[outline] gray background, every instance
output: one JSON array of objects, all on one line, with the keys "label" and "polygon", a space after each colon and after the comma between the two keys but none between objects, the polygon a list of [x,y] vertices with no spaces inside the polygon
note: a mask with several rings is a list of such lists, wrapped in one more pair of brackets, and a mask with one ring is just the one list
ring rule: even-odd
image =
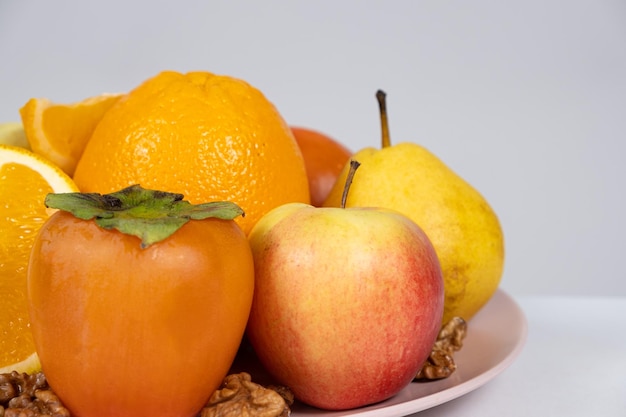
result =
[{"label": "gray background", "polygon": [[501,287],[513,294],[591,294],[626,295],[625,253],[624,138],[626,130],[626,0],[440,1],[268,1],[246,3],[221,1],[129,1],[85,2],[76,0],[32,1],[0,1],[0,121],[19,121],[18,108],[31,97],[46,97],[59,102],[72,102],[104,92],[124,92],[164,69],[186,71],[199,69],[243,78],[263,91],[290,124],[312,127],[334,136],[354,150],[378,144],[380,135],[375,90],[382,87],[388,94],[392,141],[415,141],[429,148],[485,195],[500,216],[507,243],[507,263]]}]

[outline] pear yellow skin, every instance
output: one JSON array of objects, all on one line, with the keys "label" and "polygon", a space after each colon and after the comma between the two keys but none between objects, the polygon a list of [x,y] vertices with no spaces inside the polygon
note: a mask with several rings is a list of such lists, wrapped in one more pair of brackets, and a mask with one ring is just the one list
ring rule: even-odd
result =
[{"label": "pear yellow skin", "polygon": [[25,148],[30,150],[30,147],[25,134],[23,126],[21,122],[7,122],[3,123],[0,123],[0,144],[16,146]]},{"label": "pear yellow skin", "polygon": [[[346,207],[384,207],[394,209],[404,214],[418,224],[430,239],[437,253],[443,272],[445,294],[443,324],[456,316],[469,320],[484,306],[498,288],[504,268],[504,237],[498,218],[488,203],[479,192],[449,168],[431,152],[419,145],[405,142],[379,149],[366,148],[356,153],[352,158],[361,164],[354,178],[346,200]],[[349,162],[338,178],[324,205],[328,207],[340,207],[342,194],[349,167]]]}]

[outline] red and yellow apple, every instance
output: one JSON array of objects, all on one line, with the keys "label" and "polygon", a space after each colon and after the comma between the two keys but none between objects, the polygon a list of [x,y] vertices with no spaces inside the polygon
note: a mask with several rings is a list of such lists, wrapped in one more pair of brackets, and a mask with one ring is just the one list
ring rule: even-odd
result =
[{"label": "red and yellow apple", "polygon": [[301,402],[323,409],[333,410],[348,409],[378,402],[393,396],[410,383],[429,355],[440,328],[443,310],[443,284],[440,266],[431,242],[421,229],[407,217],[395,211],[376,208],[317,208],[306,204],[290,203],[272,210],[257,223],[249,235],[255,266],[255,293],[247,330],[248,337],[262,365],[279,383],[287,385]]}]

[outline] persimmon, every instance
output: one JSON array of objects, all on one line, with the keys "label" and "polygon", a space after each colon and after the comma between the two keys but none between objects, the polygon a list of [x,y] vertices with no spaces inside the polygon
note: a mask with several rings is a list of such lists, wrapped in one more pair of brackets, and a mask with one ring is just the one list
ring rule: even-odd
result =
[{"label": "persimmon", "polygon": [[28,273],[29,310],[36,349],[49,384],[73,415],[93,417],[191,416],[196,415],[229,371],[244,333],[252,301],[254,286],[254,273],[251,252],[244,232],[233,219],[243,211],[233,203],[221,202],[193,205],[182,199],[182,195],[151,191],[134,186],[109,195],[75,193],[49,194],[46,198],[46,206],[59,209],[40,229],[32,249]]},{"label": "persimmon", "polygon": [[313,130],[307,128],[292,126],[291,129],[303,155],[309,186],[310,197],[312,205],[318,207],[324,202],[340,173],[348,161],[352,153],[348,148],[338,141],[323,133]]}]

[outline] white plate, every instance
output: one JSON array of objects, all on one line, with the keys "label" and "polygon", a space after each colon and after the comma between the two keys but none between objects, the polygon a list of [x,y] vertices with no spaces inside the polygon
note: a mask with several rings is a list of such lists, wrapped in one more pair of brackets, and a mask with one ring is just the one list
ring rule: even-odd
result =
[{"label": "white plate", "polygon": [[453,375],[443,380],[427,382],[413,382],[394,397],[378,404],[357,409],[338,412],[330,412],[299,405],[293,407],[292,417],[314,416],[319,417],[354,416],[363,417],[395,417],[404,416],[433,407],[457,398],[478,388],[493,379],[510,365],[522,350],[527,334],[527,323],[523,312],[512,298],[502,290],[498,290],[489,302],[468,324],[468,331],[463,348],[454,356],[458,367]]}]

